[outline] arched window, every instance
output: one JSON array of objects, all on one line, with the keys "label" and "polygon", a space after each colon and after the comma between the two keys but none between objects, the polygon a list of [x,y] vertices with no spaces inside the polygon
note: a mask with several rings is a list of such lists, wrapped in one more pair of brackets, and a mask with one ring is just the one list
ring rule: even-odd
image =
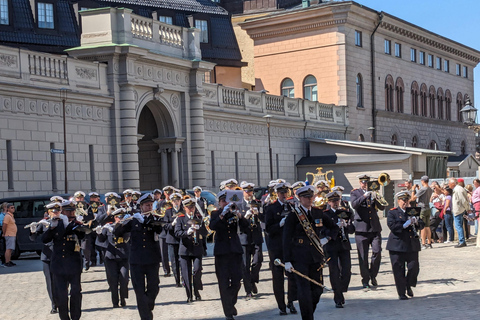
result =
[{"label": "arched window", "polygon": [[391,75],[387,75],[385,82],[385,102],[386,110],[389,111],[394,111],[394,105],[393,107],[394,99],[394,95],[393,97],[394,89],[394,84],[393,79]]},{"label": "arched window", "polygon": [[466,154],[466,143],[464,139],[461,143],[461,154],[464,155]]},{"label": "arched window", "polygon": [[432,140],[429,144],[428,149],[434,150],[438,150],[438,146],[436,142],[437,141]]},{"label": "arched window", "polygon": [[281,86],[281,91],[283,96],[291,98],[294,98],[294,85],[293,81],[289,78],[287,78],[283,80]]},{"label": "arched window", "polygon": [[393,134],[391,138],[391,145],[397,145],[398,141],[397,136],[396,134]]},{"label": "arched window", "polygon": [[[435,105],[436,91],[434,86],[430,86],[429,91],[429,100],[430,112],[430,116],[431,118],[435,118]],[[427,116],[426,111],[425,109],[425,113],[424,116]]]},{"label": "arched window", "polygon": [[403,95],[405,90],[404,88],[404,84],[402,78],[398,77],[400,78],[397,78],[396,83],[395,90],[396,88],[396,100],[397,112],[402,113],[404,112],[404,100]]},{"label": "arched window", "polygon": [[412,114],[414,115],[418,115],[419,113],[418,102],[419,90],[418,83],[415,81],[413,81],[411,87],[411,96]]},{"label": "arched window", "polygon": [[426,116],[427,104],[427,87],[425,83],[423,83],[420,88],[420,108],[422,116]]},{"label": "arched window", "polygon": [[358,139],[358,141],[363,141],[361,142],[365,141],[364,135],[363,134],[359,134]]},{"label": "arched window", "polygon": [[315,77],[311,75],[310,75],[305,78],[304,83],[304,99],[306,99],[312,101],[318,101],[317,90],[317,82]]},{"label": "arched window", "polygon": [[418,141],[417,136],[413,136],[412,141],[412,147],[417,147],[418,143]]},{"label": "arched window", "polygon": [[447,89],[445,92],[445,119],[448,120],[452,120],[451,115],[451,106],[452,98],[450,90]]},{"label": "arched window", "polygon": [[438,119],[444,119],[444,111],[443,107],[444,101],[444,95],[443,90],[442,88],[438,88],[437,93],[437,97],[438,115]]},{"label": "arched window", "polygon": [[445,145],[445,151],[451,151],[451,143],[450,139],[447,139]]},{"label": "arched window", "polygon": [[357,107],[363,108],[364,107],[363,102],[363,79],[360,73],[358,73],[356,79],[356,93],[357,103]]},{"label": "arched window", "polygon": [[463,96],[461,92],[458,92],[457,95],[456,103],[457,107],[457,120],[458,122],[462,122],[462,119],[460,111],[463,107]]}]

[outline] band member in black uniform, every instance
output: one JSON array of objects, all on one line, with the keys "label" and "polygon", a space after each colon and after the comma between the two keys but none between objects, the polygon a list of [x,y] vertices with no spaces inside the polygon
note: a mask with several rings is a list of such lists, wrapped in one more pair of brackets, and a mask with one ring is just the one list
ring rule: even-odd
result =
[{"label": "band member in black uniform", "polygon": [[131,206],[132,210],[130,213],[131,214],[138,212],[140,212],[140,210],[138,204],[138,200],[141,196],[141,193],[142,192],[133,190],[132,193],[131,202],[129,205]]},{"label": "band member in black uniform", "polygon": [[293,199],[296,205],[300,204],[299,203],[299,199],[297,195],[297,190],[300,188],[305,186],[306,184],[302,181],[298,181],[293,184],[292,183]]},{"label": "band member in black uniform", "polygon": [[[96,233],[92,232],[85,235],[85,237],[82,241],[81,245],[85,261],[85,270],[87,271],[91,266],[96,265],[96,254],[95,247]],[[98,212],[99,207],[101,207],[100,199],[99,194],[95,192],[91,192],[89,195],[89,206],[87,210],[87,215],[82,217],[82,222],[92,228],[96,227],[97,223],[95,219]]]},{"label": "band member in black uniform", "polygon": [[215,231],[215,244],[214,248],[215,264],[215,270],[218,282],[220,294],[223,310],[227,320],[231,320],[238,314],[235,305],[237,301],[238,293],[241,287],[242,271],[242,258],[243,250],[238,236],[237,229],[239,225],[246,227],[250,223],[244,219],[232,203],[228,204],[226,197],[226,191],[222,191],[217,194],[219,209],[212,212],[211,219],[210,228]]},{"label": "band member in black uniform", "polygon": [[353,212],[350,211],[350,206],[341,206],[341,192],[337,191],[332,191],[326,195],[328,201],[329,209],[324,211],[325,215],[331,219],[333,223],[337,225],[338,233],[336,237],[327,243],[324,247],[326,254],[329,259],[328,261],[330,280],[331,285],[334,292],[334,300],[336,308],[342,308],[345,303],[345,299],[343,293],[347,292],[351,277],[351,256],[350,254],[351,246],[348,235],[355,233],[355,228],[353,224]]},{"label": "band member in black uniform", "polygon": [[[381,233],[382,229],[380,223],[377,211],[385,208],[374,200],[374,196],[371,191],[367,191],[368,183],[371,177],[365,174],[357,175],[360,182],[360,188],[352,190],[350,199],[352,206],[355,210],[355,239],[358,254],[360,271],[362,279],[362,284],[364,288],[370,288],[369,280],[374,287],[378,285],[376,278],[379,271],[381,259]],[[370,245],[372,250],[371,262],[369,267],[368,254]]]},{"label": "band member in black uniform", "polygon": [[285,183],[278,183],[275,188],[277,195],[277,201],[265,207],[265,218],[266,230],[269,235],[268,251],[270,262],[270,267],[272,274],[273,290],[278,307],[280,310],[280,315],[287,315],[286,307],[294,314],[297,313],[293,301],[297,300],[296,295],[296,286],[295,279],[292,273],[287,272],[287,289],[288,287],[287,297],[288,303],[285,305],[285,288],[284,284],[285,272],[283,267],[274,265],[275,259],[283,260],[283,227],[287,216],[290,212],[289,208],[286,203],[286,197],[289,185]]},{"label": "band member in black uniform", "polygon": [[[105,194],[106,204],[107,205],[99,207],[97,212],[96,219],[97,227],[98,225],[102,226],[109,222],[113,222],[113,218],[111,214],[116,210],[117,210],[120,205],[121,197],[117,193],[113,192],[109,192]],[[100,253],[100,263],[103,263],[106,252],[108,246],[108,242],[104,239],[100,240],[97,236],[95,242],[96,247]]]},{"label": "band member in black uniform", "polygon": [[[167,235],[167,230],[164,228],[162,228],[162,232],[159,234],[160,250],[161,252],[162,266],[164,273],[164,277],[171,277],[171,271],[168,252],[168,245],[166,241]],[[157,201],[156,209],[159,214],[162,210],[162,207],[164,207],[166,203],[171,203],[170,196],[174,193],[175,188],[171,186],[165,186],[162,190],[165,198]]]},{"label": "band member in black uniform", "polygon": [[173,206],[170,209],[166,210],[165,215],[161,220],[165,223],[163,228],[166,230],[166,242],[168,246],[168,256],[171,264],[171,268],[176,282],[176,287],[181,287],[180,276],[179,251],[179,247],[180,241],[175,235],[175,226],[178,220],[177,218],[180,213],[183,213],[182,202],[182,197],[180,193],[173,193],[170,197]]},{"label": "band member in black uniform", "polygon": [[161,226],[157,224],[158,220],[152,213],[154,199],[152,194],[146,192],[139,200],[141,213],[135,213],[132,219],[126,220],[115,225],[114,234],[116,238],[123,237],[130,232],[130,240],[131,244],[129,257],[131,280],[136,297],[137,305],[141,320],[149,320],[153,319],[153,311],[155,304],[155,300],[159,291],[159,270],[160,258],[158,241],[156,241],[155,233],[161,232]]},{"label": "band member in black uniform", "polygon": [[[54,291],[54,299],[58,307],[60,320],[78,320],[81,316],[81,306],[82,302],[81,285],[82,259],[80,251],[80,240],[84,237],[85,233],[80,230],[81,222],[77,221],[75,215],[76,205],[75,201],[63,200],[62,204],[62,217],[59,212],[53,214],[49,226],[42,237],[43,244],[53,241],[53,248],[50,265],[53,276]],[[70,309],[69,306],[69,294],[70,296]],[[67,290],[70,285],[70,292]]]},{"label": "band member in black uniform", "polygon": [[[207,199],[203,197],[201,197],[202,188],[199,186],[195,186],[193,189],[195,197],[195,199],[198,205],[202,211],[204,217],[208,217],[208,209],[207,211],[208,204]],[[203,255],[206,256],[207,254],[207,243],[206,238],[204,242],[203,240],[203,251],[204,249]]]},{"label": "band member in black uniform", "polygon": [[[315,188],[310,185],[298,189],[297,194],[300,200],[300,204],[295,211],[288,214],[283,227],[283,238],[284,252],[285,270],[290,272],[294,269],[316,281],[323,284],[323,273],[322,269],[324,264],[325,258],[322,247],[337,235],[336,225],[319,209],[312,207]],[[295,278],[297,285],[297,293],[301,314],[303,320],[313,320],[315,310],[323,290],[323,288],[295,274]],[[310,230],[314,232],[307,234],[306,230]]]},{"label": "band member in black uniform", "polygon": [[182,204],[185,212],[179,215],[175,227],[175,236],[180,239],[179,251],[181,272],[184,288],[185,286],[187,297],[187,303],[193,302],[193,296],[195,296],[195,300],[201,300],[200,290],[203,290],[202,277],[202,268],[203,246],[204,239],[206,239],[207,231],[203,223],[203,219],[201,215],[196,209],[196,203],[195,199],[190,198],[183,200]]},{"label": "band member in black uniform", "polygon": [[259,210],[250,206],[250,202],[254,200],[253,192],[254,188],[254,184],[243,181],[241,187],[244,193],[244,198],[242,204],[238,206],[243,218],[251,222],[245,226],[240,226],[239,238],[243,248],[243,282],[246,293],[246,298],[250,299],[253,294],[257,294],[258,292],[256,285],[259,281],[259,274],[263,260],[263,254],[262,249],[263,239],[259,216]]},{"label": "band member in black uniform", "polygon": [[84,202],[85,200],[85,193],[82,191],[76,191],[74,194],[74,198],[75,202]]},{"label": "band member in black uniform", "polygon": [[[53,241],[46,243],[44,243],[41,254],[41,259],[43,267],[43,272],[45,277],[47,290],[49,297],[51,301],[52,308],[50,313],[53,314],[58,312],[57,307],[55,300],[52,269],[50,265],[53,248]],[[53,202],[46,205],[47,210],[44,215],[44,219],[39,222],[35,224],[30,226],[30,238],[32,241],[36,241],[37,237],[42,234],[46,231],[50,224],[49,219],[61,212],[61,201],[57,202]]]},{"label": "band member in black uniform", "polygon": [[235,179],[229,179],[225,181],[224,188],[226,190],[236,190],[236,189],[239,185],[238,186],[238,181]]},{"label": "band member in black uniform", "polygon": [[416,286],[419,269],[419,262],[418,253],[420,250],[420,243],[417,232],[423,229],[425,225],[420,217],[408,215],[405,211],[409,202],[410,196],[409,191],[401,191],[395,195],[398,202],[398,207],[390,210],[387,216],[387,225],[391,231],[387,243],[386,249],[389,251],[396,288],[400,300],[407,300],[409,296],[413,298],[414,294],[411,288]]},{"label": "band member in black uniform", "polygon": [[129,268],[128,261],[130,246],[128,243],[131,235],[127,232],[120,237],[115,236],[114,231],[114,223],[117,223],[121,222],[126,212],[126,208],[119,208],[111,214],[114,218],[114,222],[110,222],[101,227],[97,228],[98,239],[107,242],[107,247],[105,255],[105,266],[107,277],[107,281],[110,289],[112,302],[114,308],[119,308],[119,302],[122,307],[126,306],[126,300],[128,296]]}]

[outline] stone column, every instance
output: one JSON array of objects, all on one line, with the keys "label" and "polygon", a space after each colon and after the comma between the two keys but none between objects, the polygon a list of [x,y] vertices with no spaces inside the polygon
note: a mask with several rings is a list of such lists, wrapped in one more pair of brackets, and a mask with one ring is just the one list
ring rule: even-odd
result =
[{"label": "stone column", "polygon": [[178,152],[181,150],[177,148],[172,148],[171,151],[172,172],[172,183],[171,185],[177,188],[179,187],[179,176],[178,157]]},{"label": "stone column", "polygon": [[168,185],[168,153],[167,155],[168,150],[166,149],[159,149],[159,151],[161,154],[161,163],[162,187],[164,187]]},{"label": "stone column", "polygon": [[123,181],[124,188],[140,189],[139,165],[138,160],[137,124],[135,110],[136,106],[133,87],[132,85],[127,84],[120,87],[120,116],[121,138],[121,150]]}]

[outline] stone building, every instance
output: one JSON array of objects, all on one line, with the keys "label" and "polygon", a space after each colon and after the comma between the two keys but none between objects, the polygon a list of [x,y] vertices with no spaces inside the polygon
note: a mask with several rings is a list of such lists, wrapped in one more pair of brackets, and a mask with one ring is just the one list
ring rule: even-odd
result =
[{"label": "stone building", "polygon": [[255,90],[266,90],[270,93],[348,106],[352,129],[346,139],[376,142],[450,151],[471,153],[475,151],[475,134],[463,125],[458,112],[464,105],[467,95],[473,100],[473,70],[480,60],[480,52],[384,12],[378,12],[352,1],[341,1],[313,5],[304,8],[300,6],[290,10],[282,10],[250,19],[240,25],[248,34],[254,42]]}]

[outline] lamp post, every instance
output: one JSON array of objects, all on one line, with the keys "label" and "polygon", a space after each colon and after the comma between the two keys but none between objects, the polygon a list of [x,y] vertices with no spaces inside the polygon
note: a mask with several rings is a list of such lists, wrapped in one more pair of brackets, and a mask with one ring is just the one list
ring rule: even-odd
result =
[{"label": "lamp post", "polygon": [[264,115],[266,116],[262,117],[266,119],[267,126],[268,142],[269,152],[270,170],[270,180],[273,180],[273,164],[272,153],[271,142],[270,127],[270,123],[272,116],[270,115]]},{"label": "lamp post", "polygon": [[66,103],[68,91],[68,89],[64,88],[62,88],[58,91],[60,91],[60,98],[62,102],[63,108],[63,132],[64,152],[64,165],[65,185],[65,193],[68,194],[68,184],[67,171],[68,173],[67,166],[67,152],[66,131]]},{"label": "lamp post", "polygon": [[465,107],[460,110],[460,113],[462,118],[462,122],[466,125],[469,127],[467,128],[473,129],[477,134],[480,130],[480,126],[476,123],[477,109],[472,105],[469,97],[468,96],[465,103]]}]

